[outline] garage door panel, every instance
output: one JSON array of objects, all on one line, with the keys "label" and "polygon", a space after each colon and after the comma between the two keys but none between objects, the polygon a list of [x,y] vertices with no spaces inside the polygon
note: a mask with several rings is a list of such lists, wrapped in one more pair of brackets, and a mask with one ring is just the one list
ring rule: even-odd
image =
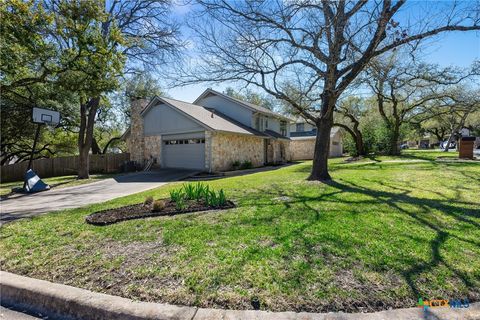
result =
[{"label": "garage door panel", "polygon": [[163,167],[180,168],[186,168],[204,170],[205,168],[205,143],[203,138],[193,137],[183,137],[183,139],[172,139],[163,141]]}]

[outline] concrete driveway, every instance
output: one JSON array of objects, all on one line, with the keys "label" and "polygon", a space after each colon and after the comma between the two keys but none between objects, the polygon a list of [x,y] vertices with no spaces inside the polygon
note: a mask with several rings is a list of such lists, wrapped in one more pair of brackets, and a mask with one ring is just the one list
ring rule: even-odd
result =
[{"label": "concrete driveway", "polygon": [[116,198],[140,192],[167,184],[167,183],[185,178],[196,173],[195,171],[180,169],[162,169],[153,171],[127,174],[84,185],[55,189],[34,194],[23,194],[0,201],[0,225],[6,222],[39,215],[48,212],[80,207],[95,203],[104,202]]}]

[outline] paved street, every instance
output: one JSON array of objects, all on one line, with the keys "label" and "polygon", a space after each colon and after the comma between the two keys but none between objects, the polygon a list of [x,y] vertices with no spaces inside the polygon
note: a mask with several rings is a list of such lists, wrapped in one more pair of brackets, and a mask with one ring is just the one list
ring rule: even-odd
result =
[{"label": "paved street", "polygon": [[48,212],[80,207],[94,203],[98,203],[140,192],[161,186],[167,183],[185,178],[195,173],[194,171],[179,169],[161,169],[153,171],[128,174],[88,184],[58,189],[54,189],[34,194],[23,194],[7,199],[0,201],[0,211],[1,213],[0,224],[17,219],[35,216]]},{"label": "paved street", "polygon": [[0,306],[0,320],[26,320],[45,319],[49,319],[47,318],[37,317],[31,316],[27,314],[16,311]]}]

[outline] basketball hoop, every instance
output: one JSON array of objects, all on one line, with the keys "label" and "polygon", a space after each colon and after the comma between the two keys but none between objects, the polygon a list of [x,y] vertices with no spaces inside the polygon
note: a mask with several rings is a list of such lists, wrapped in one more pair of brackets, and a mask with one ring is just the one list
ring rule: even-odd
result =
[{"label": "basketball hoop", "polygon": [[42,191],[50,189],[50,186],[44,183],[31,169],[33,160],[33,156],[35,152],[35,148],[37,143],[40,131],[41,125],[45,125],[49,127],[54,128],[59,124],[60,120],[60,113],[57,111],[35,107],[32,107],[32,122],[38,125],[37,126],[34,141],[29,161],[25,175],[23,190],[26,192],[35,192]]},{"label": "basketball hoop", "polygon": [[60,120],[60,113],[57,111],[46,109],[35,107],[32,110],[32,122],[38,124],[45,124],[51,126],[55,126],[59,124]]}]

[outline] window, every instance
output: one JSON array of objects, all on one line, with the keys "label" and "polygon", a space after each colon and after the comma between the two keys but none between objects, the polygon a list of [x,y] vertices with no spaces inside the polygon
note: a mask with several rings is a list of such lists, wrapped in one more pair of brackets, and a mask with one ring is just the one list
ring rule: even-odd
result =
[{"label": "window", "polygon": [[164,141],[165,145],[170,145],[187,144],[200,144],[205,143],[205,139],[184,139],[182,140],[168,140]]},{"label": "window", "polygon": [[259,130],[260,124],[260,119],[259,117],[255,117],[255,129]]},{"label": "window", "polygon": [[264,120],[264,117],[259,115],[255,117],[254,127],[255,129],[260,131],[264,131],[265,127],[264,126],[266,122],[267,124],[267,129],[268,127],[268,121],[266,117]]},{"label": "window", "polygon": [[265,121],[265,128],[268,129],[268,118],[266,118]]},{"label": "window", "polygon": [[297,123],[296,126],[296,132],[301,132],[305,131],[305,124],[303,123]]},{"label": "window", "polygon": [[287,125],[286,121],[281,121],[280,124],[280,134],[284,136],[287,136]]}]

